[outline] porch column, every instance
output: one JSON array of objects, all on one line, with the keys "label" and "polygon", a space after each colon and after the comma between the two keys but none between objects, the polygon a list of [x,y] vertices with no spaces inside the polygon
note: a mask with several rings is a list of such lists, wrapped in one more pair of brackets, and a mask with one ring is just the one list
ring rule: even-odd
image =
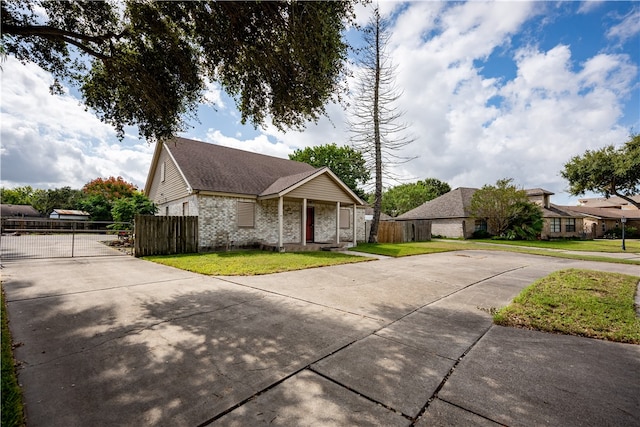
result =
[{"label": "porch column", "polygon": [[278,200],[278,247],[281,252],[284,250],[283,241],[283,197],[281,196]]},{"label": "porch column", "polygon": [[302,208],[301,229],[301,235],[302,245],[306,247],[306,242],[307,238],[306,234],[307,212],[307,199],[303,197]]},{"label": "porch column", "polygon": [[356,227],[357,221],[357,213],[356,204],[354,203],[352,207],[353,209],[352,233],[353,239],[353,247],[357,246],[357,237],[356,233],[357,229]]},{"label": "porch column", "polygon": [[336,202],[336,243],[337,245],[340,241],[340,235],[339,237],[340,229],[340,201]]}]

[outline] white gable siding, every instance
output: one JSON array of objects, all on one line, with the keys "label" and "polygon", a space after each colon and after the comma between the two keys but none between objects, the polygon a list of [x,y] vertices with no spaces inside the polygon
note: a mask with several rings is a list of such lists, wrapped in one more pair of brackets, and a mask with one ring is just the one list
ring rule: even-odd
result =
[{"label": "white gable siding", "polygon": [[325,173],[286,194],[287,197],[306,198],[310,200],[341,202],[341,203],[350,204],[354,202],[345,191],[330,178]]},{"label": "white gable siding", "polygon": [[[187,197],[189,195],[187,189],[187,184],[180,173],[177,167],[167,152],[166,147],[163,147],[160,155],[158,161],[151,187],[148,196],[152,200],[158,205],[162,205],[175,200]],[[164,182],[162,179],[162,171],[164,168]]]}]

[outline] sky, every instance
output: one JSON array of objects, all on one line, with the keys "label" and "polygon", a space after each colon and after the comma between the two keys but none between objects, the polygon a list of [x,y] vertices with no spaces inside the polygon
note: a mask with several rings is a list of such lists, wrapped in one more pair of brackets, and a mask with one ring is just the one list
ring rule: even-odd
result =
[{"label": "sky", "polygon": [[[552,203],[575,206],[578,198],[567,194],[568,183],[559,175],[563,165],[576,155],[611,144],[619,146],[640,130],[640,2],[559,2],[541,1],[455,2],[433,1],[400,2],[380,1],[381,13],[391,21],[388,53],[396,68],[396,85],[403,91],[397,106],[403,112],[408,134],[415,140],[399,154],[416,159],[393,169],[400,182],[385,181],[386,187],[432,177],[447,182],[452,188],[484,186],[509,177],[521,188],[541,188],[554,192]],[[73,87],[63,95],[50,95],[51,76],[33,64],[22,65],[9,56],[0,66],[0,182],[4,188],[29,185],[35,188],[81,187],[96,177],[121,176],[143,190],[155,146],[139,139],[136,128],[127,129],[124,140],[119,141],[114,130],[86,110]],[[269,123],[260,128],[240,124],[235,102],[215,82],[208,87],[207,102],[199,107],[198,119],[180,136],[284,158],[297,149],[331,143],[350,145],[345,106],[328,104],[328,114],[302,131],[281,132]],[[372,8],[360,5],[356,9],[357,22],[366,24]],[[354,28],[347,33],[347,39],[357,43],[359,36]]]}]

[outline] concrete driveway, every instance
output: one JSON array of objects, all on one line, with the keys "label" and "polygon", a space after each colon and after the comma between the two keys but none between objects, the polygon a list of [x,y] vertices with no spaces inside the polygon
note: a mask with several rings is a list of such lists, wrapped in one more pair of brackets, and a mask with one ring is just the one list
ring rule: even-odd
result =
[{"label": "concrete driveway", "polygon": [[640,266],[597,263],[487,251],[465,251],[385,260],[254,277],[206,277],[128,257],[43,260],[4,263],[2,279],[20,368],[19,377],[25,395],[28,426],[138,425],[142,426],[255,425],[381,425],[640,425],[640,346],[492,326],[489,309],[506,305],[525,285],[556,270],[576,267],[640,275]]}]

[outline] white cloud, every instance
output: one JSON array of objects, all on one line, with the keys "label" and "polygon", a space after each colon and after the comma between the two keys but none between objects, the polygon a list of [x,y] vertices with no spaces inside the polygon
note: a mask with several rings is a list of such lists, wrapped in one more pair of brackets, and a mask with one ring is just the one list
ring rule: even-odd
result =
[{"label": "white cloud", "polygon": [[604,2],[605,1],[597,0],[588,0],[586,1],[582,1],[578,10],[578,13],[584,14],[589,13],[600,7]]},{"label": "white cloud", "polygon": [[205,92],[203,96],[205,103],[219,109],[223,109],[226,107],[223,101],[222,96],[222,89],[218,83],[207,82]]},{"label": "white cloud", "polygon": [[281,142],[272,143],[266,135],[261,135],[249,140],[243,140],[223,135],[219,130],[209,129],[206,135],[206,141],[214,143],[223,146],[282,158],[288,158],[288,155],[293,152],[289,145]]},{"label": "white cloud", "polygon": [[[490,184],[503,177],[511,177],[522,187],[543,187],[556,193],[554,201],[567,203],[570,197],[564,192],[567,184],[559,175],[564,163],[584,150],[626,140],[629,131],[618,124],[622,114],[623,101],[637,80],[637,67],[626,55],[597,53],[582,63],[574,63],[570,45],[560,44],[543,51],[536,46],[527,46],[511,51],[512,37],[522,31],[524,25],[544,11],[534,2],[476,2],[448,5],[443,2],[415,2],[403,8],[392,8],[397,13],[390,53],[398,66],[397,83],[404,91],[399,107],[406,111],[405,120],[412,124],[410,132],[418,137],[406,150],[405,155],[420,157],[396,170],[396,175],[414,179],[433,177],[446,181],[453,187]],[[300,147],[348,140],[348,131],[344,125],[345,113],[341,107],[333,105],[327,109],[335,126],[325,119],[301,133],[293,132],[283,134],[268,127],[265,132],[287,146]],[[516,77],[485,77],[479,64],[497,52],[511,59]]]},{"label": "white cloud", "polygon": [[87,182],[97,177],[122,176],[139,187],[143,186],[153,150],[137,140],[130,143],[131,147],[125,147],[124,143],[117,142],[113,128],[101,122],[90,112],[86,111],[79,101],[68,93],[62,96],[49,94],[49,89],[52,79],[50,75],[32,63],[24,65],[10,57],[3,63],[0,114],[1,124],[0,143],[2,147],[0,153],[2,185],[8,187],[31,185],[37,188],[55,188],[65,186],[80,188]]},{"label": "white cloud", "polygon": [[[612,27],[608,30],[607,35],[610,38],[618,38],[622,43],[636,36],[640,33],[640,8],[634,8],[630,13],[626,15],[618,25]],[[636,47],[637,49],[637,42]]]}]

